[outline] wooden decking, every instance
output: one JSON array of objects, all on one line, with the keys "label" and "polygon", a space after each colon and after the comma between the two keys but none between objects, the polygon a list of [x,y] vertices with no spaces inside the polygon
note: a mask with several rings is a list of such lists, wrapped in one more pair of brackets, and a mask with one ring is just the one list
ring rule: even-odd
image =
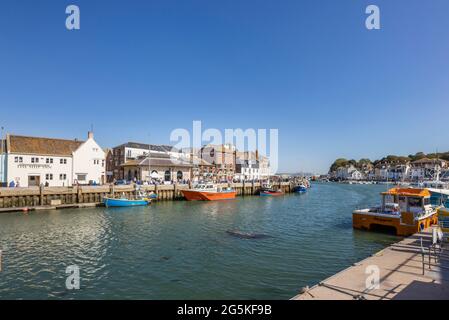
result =
[{"label": "wooden decking", "polygon": [[[294,297],[293,300],[323,300],[327,299],[336,300],[352,300],[356,299],[377,300],[406,299],[449,299],[449,244],[445,243],[445,247],[437,261],[431,259],[432,266],[425,265],[425,271],[423,276],[423,267],[421,249],[421,237],[423,241],[423,245],[426,249],[431,242],[431,228],[409,237],[338,273],[315,286]],[[380,280],[378,288],[367,288],[366,280],[370,275],[371,266],[378,266]],[[426,250],[425,263],[429,262],[428,250]]]}]

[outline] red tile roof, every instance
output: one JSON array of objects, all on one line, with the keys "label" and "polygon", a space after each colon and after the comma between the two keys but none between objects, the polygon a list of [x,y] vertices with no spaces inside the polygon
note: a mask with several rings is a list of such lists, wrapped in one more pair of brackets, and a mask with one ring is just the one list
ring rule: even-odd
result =
[{"label": "red tile roof", "polygon": [[57,139],[49,138],[33,137],[13,135],[7,135],[7,148],[9,153],[24,154],[46,155],[63,156],[71,156],[73,152],[79,148],[79,146],[85,141],[71,140]]}]

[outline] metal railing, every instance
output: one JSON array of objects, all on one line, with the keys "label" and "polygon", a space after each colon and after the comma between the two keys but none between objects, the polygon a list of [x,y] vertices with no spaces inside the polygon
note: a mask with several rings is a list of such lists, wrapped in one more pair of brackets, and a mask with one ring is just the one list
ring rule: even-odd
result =
[{"label": "metal railing", "polygon": [[441,265],[441,258],[448,258],[444,252],[445,246],[444,234],[440,228],[432,228],[432,237],[431,244],[426,247],[423,244],[423,237],[420,238],[421,253],[422,261],[422,274],[425,275],[426,265],[430,271],[433,267],[444,269],[449,269],[449,268]]}]

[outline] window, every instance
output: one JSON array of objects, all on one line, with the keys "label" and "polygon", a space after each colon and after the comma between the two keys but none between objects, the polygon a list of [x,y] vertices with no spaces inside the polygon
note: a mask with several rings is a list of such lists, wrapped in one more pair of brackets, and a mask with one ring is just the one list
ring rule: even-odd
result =
[{"label": "window", "polygon": [[77,180],[80,181],[86,181],[86,174],[77,174]]},{"label": "window", "polygon": [[183,175],[182,171],[178,171],[177,174],[177,178],[178,180],[182,180],[183,176]]},{"label": "window", "polygon": [[23,161],[23,157],[19,157],[17,155],[14,159],[15,163],[22,163]]},{"label": "window", "polygon": [[422,199],[420,198],[408,198],[408,203],[410,207],[421,207],[422,205]]},{"label": "window", "polygon": [[102,160],[102,167],[106,166],[105,165],[105,160]]},{"label": "window", "polygon": [[168,170],[166,171],[165,172],[165,181],[170,181],[171,179],[171,175],[169,170]]},{"label": "window", "polygon": [[31,163],[39,163],[39,158],[32,157],[31,159]]},{"label": "window", "polygon": [[131,157],[132,155],[131,150],[128,150],[127,153],[127,157]]},{"label": "window", "polygon": [[46,180],[53,180],[53,174],[46,174]]},{"label": "window", "polygon": [[67,164],[67,159],[62,159],[61,157],[60,162],[60,164]]},{"label": "window", "polygon": [[66,180],[66,174],[60,174],[60,180]]},{"label": "window", "polygon": [[48,164],[52,164],[53,162],[53,158],[46,158],[46,163]]}]

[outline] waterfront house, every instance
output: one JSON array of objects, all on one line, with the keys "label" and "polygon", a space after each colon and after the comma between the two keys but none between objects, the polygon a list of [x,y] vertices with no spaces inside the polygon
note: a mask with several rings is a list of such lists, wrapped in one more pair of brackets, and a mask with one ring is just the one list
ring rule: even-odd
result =
[{"label": "waterfront house", "polygon": [[258,155],[257,154],[259,166],[259,175],[261,180],[267,180],[272,175],[269,158],[263,155],[258,154],[258,151],[256,151]]},{"label": "waterfront house", "polygon": [[260,167],[257,152],[252,152],[246,151],[244,152],[236,152],[236,158],[235,179],[242,181],[243,180],[249,181],[260,180]]},{"label": "waterfront house", "polygon": [[114,165],[113,150],[109,148],[105,148],[104,150],[105,154],[106,168],[106,182],[108,183],[112,183],[114,179],[113,175],[113,171],[111,169]]},{"label": "waterfront house", "polygon": [[152,155],[168,155],[173,158],[184,157],[188,158],[189,155],[176,150],[172,147],[167,145],[160,145],[148,144],[133,142],[128,142],[112,148],[111,160],[107,161],[107,172],[112,172],[112,178],[109,180],[127,179],[127,174],[124,170],[123,164],[130,160],[135,160],[143,156],[147,156],[150,149]]},{"label": "waterfront house", "polygon": [[409,177],[411,181],[431,180],[436,178],[436,173],[444,171],[448,168],[448,162],[440,159],[435,159],[423,158],[412,162],[411,165]]},{"label": "waterfront house", "polygon": [[191,159],[192,167],[192,181],[196,182],[203,181],[215,181],[216,179],[216,166],[210,163],[205,160],[200,158],[196,155],[192,155]]},{"label": "waterfront house", "polygon": [[83,141],[49,138],[12,135],[8,134],[6,138],[6,161],[7,165],[6,174],[6,181],[11,185],[23,187],[44,185],[53,186],[70,186],[76,184],[101,184],[105,182],[105,156],[104,152],[94,139],[93,133],[89,131],[87,140]]},{"label": "waterfront house", "polygon": [[403,181],[409,178],[410,170],[411,167],[409,163],[404,163],[406,164],[400,164],[392,166],[390,169],[388,173],[388,178],[389,180],[398,181]]},{"label": "waterfront house", "polygon": [[148,154],[137,157],[137,159],[132,159],[127,161],[123,164],[121,166],[125,175],[125,179],[131,181],[138,181],[147,182],[149,181],[162,183],[181,182],[186,182],[191,180],[192,176],[192,165],[189,159],[181,157],[176,159],[172,157],[167,153],[163,153],[151,152],[148,158]]},{"label": "waterfront house", "polygon": [[209,145],[203,146],[200,150],[200,159],[204,160],[209,163],[215,166],[215,174],[217,182],[226,181],[233,181],[235,173],[236,157],[236,149],[234,145],[230,144],[223,144],[221,145]]}]

